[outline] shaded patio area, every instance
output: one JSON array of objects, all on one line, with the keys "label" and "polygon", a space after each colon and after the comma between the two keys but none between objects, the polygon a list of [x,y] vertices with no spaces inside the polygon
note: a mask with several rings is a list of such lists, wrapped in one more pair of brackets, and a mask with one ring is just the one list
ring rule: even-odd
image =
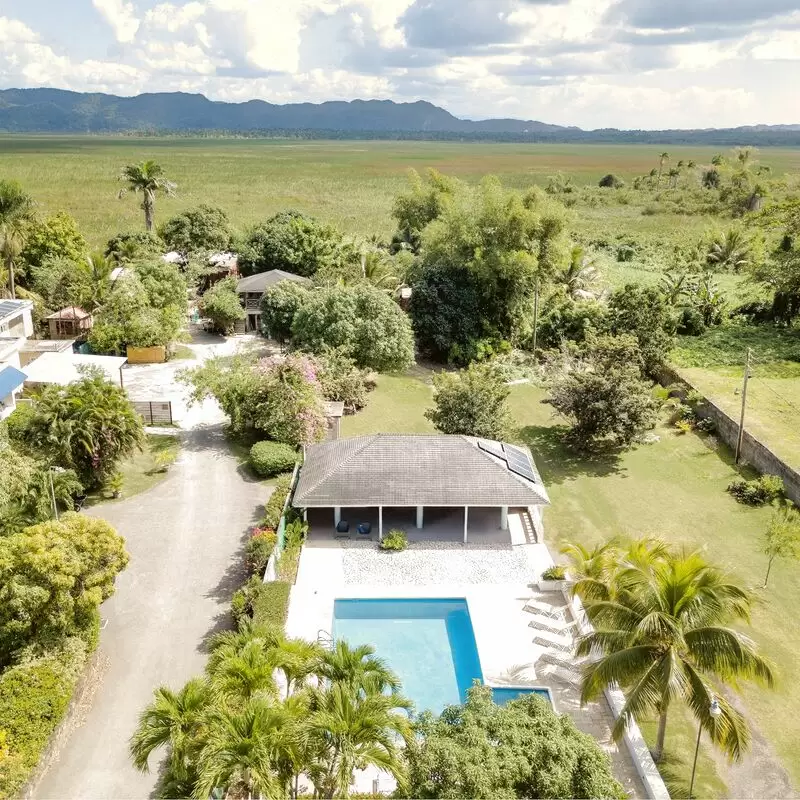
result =
[{"label": "shaded patio area", "polygon": [[[402,530],[411,542],[440,542],[463,543],[465,532],[465,509],[461,507],[439,507],[433,506],[422,509],[422,527],[418,527],[417,507],[383,507],[381,512],[383,535],[394,529]],[[340,521],[349,523],[349,531],[345,533],[336,531],[336,517],[332,508],[308,508],[307,513],[309,531],[306,543],[309,547],[324,546],[344,540],[378,541],[379,521],[379,508],[340,508]],[[510,530],[501,528],[501,509],[496,507],[485,507],[477,506],[468,508],[466,530],[469,544],[511,545]],[[508,510],[508,529],[523,524],[519,518],[528,514],[525,508],[513,508]],[[369,525],[370,534],[359,534],[358,527],[363,524]]]}]

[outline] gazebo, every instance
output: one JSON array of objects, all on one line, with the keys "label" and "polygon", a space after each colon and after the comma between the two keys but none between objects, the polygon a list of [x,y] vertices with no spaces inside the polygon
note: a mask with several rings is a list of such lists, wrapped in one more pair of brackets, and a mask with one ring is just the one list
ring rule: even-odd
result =
[{"label": "gazebo", "polygon": [[463,541],[467,543],[471,508],[496,509],[499,529],[507,530],[509,507],[529,508],[540,520],[542,507],[549,504],[549,498],[529,451],[524,448],[499,441],[456,435],[414,435],[377,434],[325,442],[307,448],[292,503],[307,514],[309,509],[330,509],[332,527],[337,528],[342,521],[343,509],[376,509],[379,540],[383,534],[384,512],[388,509],[413,509],[416,529],[423,529],[426,509],[463,509]]}]

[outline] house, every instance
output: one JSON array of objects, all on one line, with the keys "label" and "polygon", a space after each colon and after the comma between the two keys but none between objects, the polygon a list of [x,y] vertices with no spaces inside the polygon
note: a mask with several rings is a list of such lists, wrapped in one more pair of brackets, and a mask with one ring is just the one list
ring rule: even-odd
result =
[{"label": "house", "polygon": [[266,272],[259,273],[239,280],[237,284],[237,292],[247,315],[243,332],[261,332],[260,309],[261,299],[266,289],[285,280],[289,280],[311,286],[311,280],[302,276],[280,270],[271,270]]},{"label": "house", "polygon": [[16,396],[22,389],[26,375],[20,368],[20,361],[19,352],[25,338],[9,338],[0,339],[0,419],[4,419],[12,413],[16,407]]},{"label": "house", "polygon": [[0,338],[27,338],[33,335],[34,331],[32,317],[33,303],[28,300],[16,300],[0,299]]},{"label": "house", "polygon": [[37,359],[26,366],[25,371],[27,375],[25,380],[26,386],[33,386],[49,384],[67,385],[82,378],[84,369],[90,367],[99,368],[109,381],[124,386],[123,381],[122,368],[128,360],[124,357],[87,355],[70,352],[44,352]]},{"label": "house", "polygon": [[91,314],[79,307],[69,306],[49,315],[45,318],[48,322],[50,339],[54,340],[63,339],[75,339],[83,337],[91,330],[93,323],[93,318]]},{"label": "house", "polygon": [[323,442],[307,448],[294,495],[293,505],[313,517],[310,524],[339,529],[344,521],[345,525],[375,521],[379,540],[386,525],[424,527],[429,517],[431,523],[467,542],[471,523],[479,541],[509,527],[509,509],[515,509],[529,517],[533,530],[541,531],[543,506],[549,505],[548,495],[529,452],[524,448],[497,441],[464,436],[376,434]]},{"label": "house", "polygon": [[20,362],[22,368],[36,359],[44,353],[49,352],[55,352],[59,353],[68,352],[73,352],[75,341],[68,339],[60,339],[56,340],[46,339],[29,339],[23,343],[19,352]]}]

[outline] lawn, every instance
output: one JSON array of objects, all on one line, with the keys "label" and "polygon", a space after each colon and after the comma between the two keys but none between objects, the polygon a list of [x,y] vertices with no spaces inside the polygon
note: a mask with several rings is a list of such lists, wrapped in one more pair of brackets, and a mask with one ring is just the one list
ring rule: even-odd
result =
[{"label": "lawn", "polygon": [[[590,545],[617,534],[631,536],[658,535],[669,541],[704,550],[709,558],[733,573],[745,586],[756,587],[762,584],[766,562],[760,551],[759,538],[769,519],[771,510],[749,508],[736,503],[724,490],[737,473],[728,450],[694,434],[680,435],[672,428],[660,426],[656,443],[637,447],[615,460],[592,461],[574,456],[561,445],[562,428],[549,406],[542,404],[543,389],[522,384],[512,388],[511,406],[518,429],[514,438],[531,447],[553,503],[545,513],[546,537],[554,552],[564,541],[577,540]],[[793,689],[800,681],[800,664],[794,655],[800,648],[800,626],[786,623],[792,609],[800,607],[800,581],[793,580],[796,566],[781,562],[756,608],[750,633],[777,664],[780,684],[775,692],[746,687],[742,694],[750,718],[771,742],[796,784],[800,785],[800,753],[795,746],[800,733],[800,704]],[[343,421],[343,436],[381,431],[424,432],[432,429],[423,415],[431,401],[423,370],[408,377],[382,376],[364,411]],[[696,728],[678,708],[670,721],[665,773],[676,796],[686,795]],[[723,796],[723,783],[707,750],[703,745],[695,794],[702,797]],[[654,738],[654,726],[644,725],[646,735]]]},{"label": "lawn", "polygon": [[[119,470],[123,478],[122,494],[120,499],[125,499],[149,490],[167,477],[169,465],[177,458],[179,451],[179,440],[176,436],[151,434],[146,436],[144,447],[121,465]],[[89,495],[86,505],[91,505],[112,500],[110,493],[101,490]]]},{"label": "lawn", "polygon": [[745,358],[748,348],[752,353],[751,379],[748,384],[745,428],[765,444],[787,463],[800,469],[800,330],[783,330],[768,326],[741,326],[729,325],[709,332],[701,337],[681,337],[670,358],[686,379],[735,419],[739,419]]},{"label": "lawn", "polygon": [[[140,138],[85,136],[1,136],[0,141],[0,175],[20,181],[46,214],[63,209],[74,215],[92,246],[101,246],[116,232],[143,228],[142,213],[135,198],[117,199],[119,173],[124,164],[148,158],[158,160],[178,186],[176,197],[157,200],[157,223],[185,208],[208,202],[226,209],[236,227],[241,229],[282,209],[293,208],[319,216],[354,234],[390,236],[394,228],[390,214],[393,197],[406,186],[406,170],[431,167],[474,183],[486,174],[498,174],[507,186],[523,189],[533,184],[545,185],[551,175],[560,171],[571,175],[576,184],[595,183],[609,171],[629,180],[657,166],[660,147],[647,145],[615,145],[354,141],[320,141],[236,139]],[[590,235],[636,230],[644,234],[702,233],[709,219],[671,215],[644,216],[636,206],[581,208],[575,219],[576,228]],[[766,148],[758,156],[777,174],[800,170],[800,149]],[[720,147],[670,147],[671,158],[707,163]]]}]

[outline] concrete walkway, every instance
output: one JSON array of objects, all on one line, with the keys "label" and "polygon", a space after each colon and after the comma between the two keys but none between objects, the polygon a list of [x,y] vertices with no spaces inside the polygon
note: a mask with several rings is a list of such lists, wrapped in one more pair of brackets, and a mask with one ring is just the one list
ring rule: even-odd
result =
[{"label": "concrete walkway", "polygon": [[163,683],[176,690],[189,678],[202,672],[206,659],[205,643],[210,635],[228,625],[229,599],[244,577],[243,549],[248,527],[260,517],[269,490],[243,475],[235,458],[229,453],[220,425],[185,432],[181,454],[166,480],[148,492],[123,501],[99,506],[88,512],[109,520],[126,539],[132,561],[117,580],[116,593],[100,610],[107,624],[101,634],[97,669],[85,693],[85,710],[71,717],[75,730],[68,731],[63,747],[55,755],[32,796],[46,798],[91,800],[95,798],[147,798],[156,785],[159,763],[151,763],[152,774],[142,775],[131,767],[127,743],[141,711],[151,699],[154,688]]}]

